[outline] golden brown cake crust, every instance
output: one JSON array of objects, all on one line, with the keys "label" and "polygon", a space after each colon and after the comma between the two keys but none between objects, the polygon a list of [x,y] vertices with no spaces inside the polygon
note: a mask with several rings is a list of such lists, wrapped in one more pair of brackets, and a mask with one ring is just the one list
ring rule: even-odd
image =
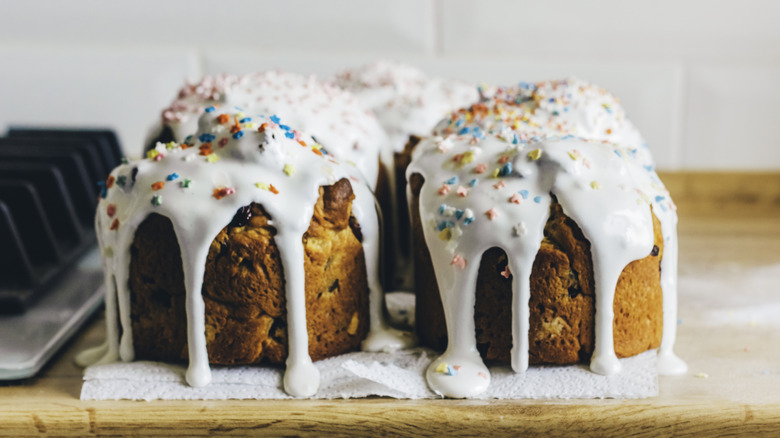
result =
[{"label": "golden brown cake crust", "polygon": [[[534,262],[531,278],[529,349],[529,363],[570,364],[589,361],[594,347],[595,297],[590,245],[575,222],[566,216],[558,203],[554,202],[551,207],[551,216],[544,228],[545,238]],[[662,293],[660,283],[660,264],[663,248],[660,223],[653,214],[656,249],[647,257],[633,262],[624,269],[619,279],[614,302],[614,344],[617,357],[628,357],[659,346],[662,332]],[[501,249],[493,248],[483,254],[478,274],[475,321],[478,350],[486,361],[509,364],[512,344],[511,325],[512,277],[506,278],[501,275],[507,264],[507,256]],[[415,265],[415,287],[417,295],[416,317],[418,336],[422,344],[440,350],[446,349],[447,339],[444,315],[430,256],[425,244],[420,218],[418,196],[424,180],[420,174],[411,175],[410,182],[414,198],[411,204]]]},{"label": "golden brown cake crust", "polygon": [[[284,363],[287,353],[285,280],[280,257],[273,237],[276,232],[261,205],[254,203],[239,210],[233,220],[215,237],[209,249],[202,292],[206,310],[206,338],[210,364],[227,364]],[[359,227],[351,214],[351,203],[354,197],[349,180],[343,179],[332,185],[321,188],[308,231],[303,235],[307,326],[310,356],[315,360],[357,350],[368,329],[368,287]],[[185,298],[180,252],[171,221],[157,214],[148,217],[138,228],[132,247],[130,270],[131,310],[136,358],[181,362],[187,359]]]}]

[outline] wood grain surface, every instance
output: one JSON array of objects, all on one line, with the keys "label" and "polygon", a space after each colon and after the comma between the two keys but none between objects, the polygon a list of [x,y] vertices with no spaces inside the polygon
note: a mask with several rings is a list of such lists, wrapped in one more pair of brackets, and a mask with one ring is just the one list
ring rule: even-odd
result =
[{"label": "wood grain surface", "polygon": [[[491,401],[443,400],[414,401],[383,399],[316,401],[144,401],[79,401],[82,370],[73,364],[73,356],[83,348],[101,343],[104,333],[102,317],[98,315],[36,378],[20,381],[0,383],[0,436],[239,435],[292,436],[336,435],[341,436],[496,436],[500,435],[589,436],[710,436],[757,435],[780,436],[780,330],[777,325],[735,324],[721,327],[709,325],[680,324],[676,351],[690,364],[688,375],[660,378],[660,396],[643,400],[553,400]],[[705,174],[663,174],[680,210],[680,267],[702,270],[733,263],[742,266],[768,266],[780,264],[780,174]],[[736,374],[742,363],[745,369],[765,369],[764,373]],[[686,303],[691,310],[681,307],[681,315],[695,311],[696,303]]]}]

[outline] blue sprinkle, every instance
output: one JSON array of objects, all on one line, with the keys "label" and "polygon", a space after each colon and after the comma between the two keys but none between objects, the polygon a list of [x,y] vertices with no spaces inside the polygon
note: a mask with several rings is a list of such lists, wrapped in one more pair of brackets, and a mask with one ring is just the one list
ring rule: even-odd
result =
[{"label": "blue sprinkle", "polygon": [[463,135],[468,134],[470,130],[469,127],[463,127],[458,133],[458,135]]},{"label": "blue sprinkle", "polygon": [[557,116],[559,115],[559,112],[556,110],[552,112],[552,115]]},{"label": "blue sprinkle", "polygon": [[469,186],[471,187],[475,187],[478,183],[478,181],[477,179],[473,179],[469,182]]},{"label": "blue sprinkle", "polygon": [[438,231],[441,231],[447,228],[447,221],[441,221],[438,225],[437,227]]},{"label": "blue sprinkle", "polygon": [[246,117],[239,120],[240,123],[247,123],[252,121],[251,117]]},{"label": "blue sprinkle", "polygon": [[104,181],[98,181],[97,184],[100,189],[100,197],[104,199],[108,196],[107,195],[108,190]]},{"label": "blue sprinkle", "polygon": [[515,134],[517,133],[513,134],[513,138],[512,143],[513,144],[517,145],[519,142],[519,138],[517,134]]},{"label": "blue sprinkle", "polygon": [[439,208],[439,213],[440,215],[443,214],[446,209],[446,204],[442,204]]},{"label": "blue sprinkle", "polygon": [[448,229],[449,228],[453,228],[455,225],[456,224],[452,221],[447,221],[446,225]]},{"label": "blue sprinkle", "polygon": [[175,172],[170,174],[166,177],[167,182],[168,181],[173,181],[179,178],[179,174]]},{"label": "blue sprinkle", "polygon": [[548,99],[549,103],[554,103],[555,101],[555,99],[554,98],[550,98]]},{"label": "blue sprinkle", "polygon": [[513,169],[512,163],[510,162],[506,162],[499,171],[499,176],[506,176],[511,174]]},{"label": "blue sprinkle", "polygon": [[280,120],[278,116],[274,115],[273,114],[270,118],[270,120],[274,123],[278,124]]},{"label": "blue sprinkle", "polygon": [[652,165],[646,165],[642,166],[649,172],[652,172],[654,170],[654,166]]},{"label": "blue sprinkle", "polygon": [[210,106],[206,108],[205,107],[205,111],[206,113],[210,113],[214,111],[215,111],[216,108],[214,106]]},{"label": "blue sprinkle", "polygon": [[629,155],[632,157],[636,157],[637,151],[637,149],[630,149],[629,151]]},{"label": "blue sprinkle", "polygon": [[678,319],[677,321],[677,325],[682,325],[683,320],[682,319]]},{"label": "blue sprinkle", "polygon": [[564,107],[564,112],[568,112],[569,110],[569,108],[568,107]]},{"label": "blue sprinkle", "polygon": [[566,140],[574,138],[574,136],[570,134],[568,134],[566,135],[562,137],[561,136],[561,140]]},{"label": "blue sprinkle", "polygon": [[455,212],[455,216],[456,220],[460,220],[462,217],[464,213],[464,211],[460,209],[457,209]]},{"label": "blue sprinkle", "polygon": [[459,181],[457,176],[455,176],[445,181],[445,184],[451,185],[459,183],[457,182]]},{"label": "blue sprinkle", "polygon": [[607,113],[611,114],[612,112],[611,108],[610,108],[607,106],[604,107],[607,112]]},{"label": "blue sprinkle", "polygon": [[240,112],[244,112],[244,109],[240,107],[236,106],[234,106],[234,110],[235,109]]},{"label": "blue sprinkle", "polygon": [[535,198],[533,199],[536,204],[537,202],[537,204],[541,202],[542,198],[542,196],[535,196],[537,197],[533,197]]},{"label": "blue sprinkle", "polygon": [[465,121],[464,119],[458,119],[455,123],[455,127],[460,127],[464,125]]},{"label": "blue sprinkle", "polygon": [[191,140],[193,136],[191,135],[189,135],[185,138],[184,143],[190,143]]},{"label": "blue sprinkle", "polygon": [[290,138],[288,139],[293,139],[295,136],[294,132],[288,131],[289,132],[285,132],[285,137]]},{"label": "blue sprinkle", "polygon": [[207,133],[203,133],[198,137],[199,141],[203,142],[204,143],[212,142],[215,138],[215,136],[211,134]]},{"label": "blue sprinkle", "polygon": [[665,212],[667,211],[667,209],[665,205],[664,204],[660,204],[661,210]]},{"label": "blue sprinkle", "polygon": [[291,128],[290,127],[286,125],[281,125],[281,124],[278,126],[282,129],[286,131],[290,131]]},{"label": "blue sprinkle", "polygon": [[240,139],[242,136],[243,138],[244,132],[241,130],[234,133],[232,137],[235,139]]},{"label": "blue sprinkle", "polygon": [[447,368],[447,373],[449,376],[453,376],[457,374],[457,371],[452,367],[448,365]]},{"label": "blue sprinkle", "polygon": [[523,189],[518,192],[523,198],[524,200],[528,198],[529,194],[528,190]]},{"label": "blue sprinkle", "polygon": [[474,217],[464,218],[464,225],[468,225],[474,222],[475,218]]},{"label": "blue sprinkle", "polygon": [[664,196],[659,196],[661,195],[657,196],[656,195],[655,200],[657,202],[661,202],[666,199],[665,198]]},{"label": "blue sprinkle", "polygon": [[613,150],[616,155],[621,158],[622,158],[622,155],[619,150],[615,149]]}]

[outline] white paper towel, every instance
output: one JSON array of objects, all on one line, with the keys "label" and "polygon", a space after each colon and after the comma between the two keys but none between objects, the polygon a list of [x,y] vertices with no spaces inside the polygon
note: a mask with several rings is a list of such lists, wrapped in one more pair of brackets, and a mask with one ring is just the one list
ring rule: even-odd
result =
[{"label": "white paper towel", "polygon": [[[212,367],[212,382],[205,387],[195,388],[188,386],[184,378],[186,368],[180,365],[138,361],[129,363],[118,363],[87,367],[81,394],[82,400],[231,399],[290,399],[283,389],[283,369],[268,366]],[[642,398],[656,396],[658,392],[658,377],[656,369],[656,351],[649,351],[637,356],[621,360],[623,368],[619,374],[607,377],[590,372],[586,366],[549,366],[531,367],[526,373],[515,373],[507,367],[490,367],[492,379],[488,389],[480,398],[520,399],[525,398]],[[380,396],[404,399],[438,398],[428,387],[424,377],[426,368],[438,355],[430,349],[416,348],[393,353],[352,353],[316,362],[321,376],[320,388],[314,399],[354,398]],[[388,293],[387,304],[390,316],[394,321],[407,324],[414,321],[413,296],[407,293]]]}]

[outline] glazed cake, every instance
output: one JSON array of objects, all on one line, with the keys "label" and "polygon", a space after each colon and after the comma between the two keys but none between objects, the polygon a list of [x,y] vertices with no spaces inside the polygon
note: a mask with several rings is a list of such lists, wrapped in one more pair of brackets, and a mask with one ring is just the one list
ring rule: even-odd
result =
[{"label": "glazed cake", "polygon": [[[422,344],[448,352],[429,369],[429,383],[440,392],[456,397],[479,392],[488,379],[479,356],[490,362],[509,363],[519,372],[532,363],[566,364],[590,361],[592,370],[606,375],[619,369],[616,359],[661,346],[659,368],[665,375],[686,369],[672,351],[676,328],[676,217],[671,199],[655,173],[649,148],[612,93],[576,78],[566,80],[521,83],[514,87],[480,87],[481,102],[451,113],[436,126],[433,137],[410,142],[405,151],[413,161],[407,172],[415,254],[418,334]],[[448,378],[459,360],[480,377],[469,384]],[[606,221],[626,235],[599,236],[598,225]],[[631,253],[623,240],[642,235],[642,249]],[[633,211],[626,218],[617,206],[634,202]],[[595,254],[621,254],[623,258],[604,261]],[[608,275],[601,271],[604,263],[620,269]],[[576,204],[576,198],[590,199],[591,205]],[[599,249],[616,243],[620,250]],[[471,330],[460,330],[468,317]],[[469,285],[458,293],[454,284]],[[458,336],[458,345],[448,342]],[[524,273],[516,280],[514,272]]]},{"label": "glazed cake", "polygon": [[310,137],[290,127],[277,116],[213,106],[205,108],[196,133],[183,143],[158,144],[143,161],[124,164],[110,174],[95,219],[106,275],[107,344],[101,349],[84,355],[81,361],[129,361],[139,358],[170,361],[188,360],[187,381],[193,387],[210,383],[210,364],[286,363],[284,389],[293,396],[310,396],[316,392],[320,379],[312,361],[362,347],[370,351],[394,349],[408,345],[413,339],[388,328],[383,319],[383,292],[378,280],[379,223],[372,190],[355,166],[341,163]]}]

